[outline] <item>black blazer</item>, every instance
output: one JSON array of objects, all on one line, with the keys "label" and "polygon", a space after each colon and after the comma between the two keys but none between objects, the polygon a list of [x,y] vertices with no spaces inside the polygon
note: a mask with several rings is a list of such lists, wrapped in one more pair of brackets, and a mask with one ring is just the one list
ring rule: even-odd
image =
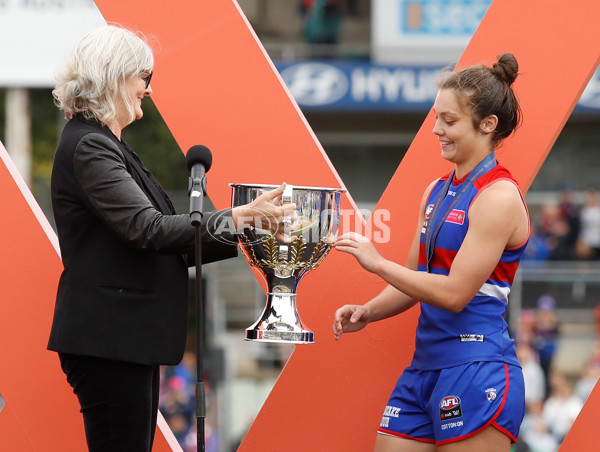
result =
[{"label": "black blazer", "polygon": [[[98,122],[75,118],[67,123],[61,136],[54,159],[51,182],[52,203],[64,268],[59,283],[55,310],[48,348],[58,352],[88,355],[145,364],[177,364],[181,359],[186,344],[188,301],[188,264],[186,254],[194,256],[195,228],[191,226],[189,215],[176,215],[168,196],[132,150]],[[231,211],[223,211],[213,214],[206,214],[201,225],[203,263],[235,256],[238,250],[231,244],[231,236],[222,241],[209,232],[216,230],[216,219],[230,217]]]}]

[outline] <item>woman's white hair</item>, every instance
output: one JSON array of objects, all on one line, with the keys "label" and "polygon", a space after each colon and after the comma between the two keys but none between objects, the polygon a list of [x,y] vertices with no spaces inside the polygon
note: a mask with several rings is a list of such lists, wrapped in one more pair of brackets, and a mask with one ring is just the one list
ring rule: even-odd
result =
[{"label": "woman's white hair", "polygon": [[135,120],[134,108],[125,84],[129,78],[151,70],[154,65],[153,51],[144,36],[121,27],[113,25],[107,25],[90,32],[81,39],[75,47],[67,63],[57,75],[57,84],[52,93],[56,105],[63,110],[67,120],[80,113],[87,119],[96,119],[105,124],[117,119],[117,102],[121,99],[125,104],[131,116],[130,122]]}]

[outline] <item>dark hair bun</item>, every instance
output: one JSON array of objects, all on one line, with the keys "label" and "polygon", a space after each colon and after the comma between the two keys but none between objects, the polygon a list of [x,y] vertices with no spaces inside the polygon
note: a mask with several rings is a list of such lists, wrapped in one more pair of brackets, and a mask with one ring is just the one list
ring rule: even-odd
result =
[{"label": "dark hair bun", "polygon": [[518,74],[518,64],[514,56],[510,53],[504,53],[498,56],[498,61],[492,65],[491,71],[498,77],[510,86],[515,80]]}]

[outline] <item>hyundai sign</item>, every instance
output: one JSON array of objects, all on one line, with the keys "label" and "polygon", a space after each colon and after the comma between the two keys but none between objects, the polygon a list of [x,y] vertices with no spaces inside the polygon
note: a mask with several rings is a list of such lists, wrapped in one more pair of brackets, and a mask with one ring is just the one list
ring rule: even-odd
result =
[{"label": "hyundai sign", "polygon": [[[300,107],[305,110],[340,111],[348,110],[359,111],[420,112],[430,110],[434,102],[437,91],[436,80],[442,71],[452,69],[441,66],[416,66],[390,65],[350,62],[305,61],[294,63],[274,63],[290,92]],[[600,70],[596,70],[574,111],[596,113],[600,112]]]},{"label": "hyundai sign", "polygon": [[431,107],[437,91],[435,80],[443,68],[438,66],[434,67],[417,67],[376,65],[365,63],[360,64],[339,62],[333,63],[314,61],[306,61],[298,63],[275,64],[288,88],[300,107],[310,109],[335,110],[411,111],[427,110]]}]

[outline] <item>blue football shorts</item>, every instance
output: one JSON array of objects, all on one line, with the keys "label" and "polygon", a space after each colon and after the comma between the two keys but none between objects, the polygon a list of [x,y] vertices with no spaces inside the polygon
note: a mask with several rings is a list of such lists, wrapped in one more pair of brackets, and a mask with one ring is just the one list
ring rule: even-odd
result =
[{"label": "blue football shorts", "polygon": [[524,382],[521,367],[500,362],[476,362],[441,370],[421,371],[411,367],[406,368],[397,383],[390,397],[381,421],[378,433],[400,437],[440,445],[462,440],[474,435],[491,425],[511,438],[511,442],[516,442],[525,412]]}]

